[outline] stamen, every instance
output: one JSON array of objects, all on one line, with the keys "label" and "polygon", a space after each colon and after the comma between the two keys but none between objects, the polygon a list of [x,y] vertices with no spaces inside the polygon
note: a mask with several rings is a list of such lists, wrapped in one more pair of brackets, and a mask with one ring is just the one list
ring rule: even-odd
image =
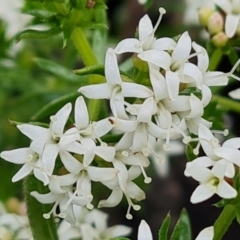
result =
[{"label": "stamen", "polygon": [[200,154],[199,153],[200,144],[200,140],[197,145],[193,150],[193,153],[196,155]]},{"label": "stamen", "polygon": [[229,134],[229,130],[227,129],[222,130],[224,131],[218,130],[211,130],[212,133],[219,134],[224,134],[222,135],[227,136]]},{"label": "stamen", "polygon": [[130,154],[126,151],[122,151],[122,155],[126,157],[130,156],[128,155]]},{"label": "stamen", "polygon": [[161,7],[160,6],[159,11],[160,14],[156,24],[155,25],[154,30],[153,28],[153,32],[154,34],[160,24],[161,21],[163,16],[166,12],[167,11],[163,8]]},{"label": "stamen", "polygon": [[144,182],[147,184],[151,182],[152,180],[152,178],[148,177],[142,165],[140,163],[139,165],[140,167],[143,175],[144,177]]}]

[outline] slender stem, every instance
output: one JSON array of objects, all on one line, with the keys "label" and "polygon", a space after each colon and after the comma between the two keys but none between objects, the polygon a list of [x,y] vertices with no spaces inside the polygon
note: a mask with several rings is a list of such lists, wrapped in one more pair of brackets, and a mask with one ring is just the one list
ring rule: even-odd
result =
[{"label": "slender stem", "polygon": [[209,66],[209,70],[212,71],[216,70],[222,58],[222,49],[220,48],[216,48],[210,58]]},{"label": "slender stem", "polygon": [[35,190],[36,190],[41,193],[44,192],[49,191],[47,187],[43,186],[43,184],[32,175],[31,175],[24,179],[24,190],[25,198],[27,206],[27,212],[29,221],[34,239],[35,240],[58,240],[58,236],[56,228],[56,224],[53,217],[49,219],[45,219],[43,218],[43,214],[49,212],[51,208],[49,205],[43,204],[39,202],[33,197],[29,193]]},{"label": "slender stem", "polygon": [[[89,43],[88,42],[81,28],[77,27],[73,30],[73,31],[71,36],[72,40],[82,59],[84,64],[87,66],[97,65],[98,63],[96,58]],[[92,121],[97,120],[100,108],[100,101],[98,100],[89,100],[88,105],[88,106],[89,115]],[[94,84],[102,82],[103,77],[96,75],[90,75],[89,78],[89,84]]]},{"label": "slender stem", "polygon": [[227,205],[226,205],[218,218],[214,224],[214,239],[212,240],[221,240],[224,235],[228,229],[235,217],[236,213],[235,206],[229,204]]},{"label": "slender stem", "polygon": [[215,95],[212,100],[215,101],[221,105],[225,107],[229,110],[237,112],[240,112],[240,102],[238,101],[232,100],[228,98],[220,96]]}]

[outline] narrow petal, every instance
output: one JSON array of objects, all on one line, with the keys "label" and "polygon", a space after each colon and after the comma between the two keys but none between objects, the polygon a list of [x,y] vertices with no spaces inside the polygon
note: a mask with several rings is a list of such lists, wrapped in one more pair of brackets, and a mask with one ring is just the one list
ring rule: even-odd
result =
[{"label": "narrow petal", "polygon": [[184,32],[180,37],[174,50],[172,54],[172,63],[175,63],[179,61],[187,60],[188,57],[190,53],[191,49],[191,39],[188,33],[189,32]]},{"label": "narrow petal", "polygon": [[214,234],[214,227],[212,226],[205,228],[200,232],[195,240],[213,240]]},{"label": "narrow petal", "polygon": [[140,19],[139,24],[139,39],[141,42],[145,40],[153,31],[153,26],[151,21],[148,15],[147,14],[145,15]]},{"label": "narrow petal", "polygon": [[162,37],[164,38],[160,38],[156,40],[155,40],[152,46],[153,49],[160,50],[170,51],[174,49],[176,47],[176,43],[172,38]]},{"label": "narrow petal", "polygon": [[175,101],[177,96],[178,96],[179,92],[179,88],[180,82],[179,74],[178,72],[166,71],[166,81],[168,93],[170,100]]},{"label": "narrow petal", "polygon": [[203,184],[202,184],[198,186],[193,193],[191,197],[190,201],[195,204],[196,203],[198,203],[206,200],[213,196],[215,194],[215,190],[207,185]]},{"label": "narrow petal", "polygon": [[230,14],[232,9],[231,4],[228,0],[215,0],[213,1],[214,3],[215,4],[223,10],[226,14]]},{"label": "narrow petal", "polygon": [[111,97],[112,93],[113,86],[111,86],[107,83],[103,83],[101,84],[94,84],[82,87],[78,90],[81,93],[86,97],[92,99],[109,99]]},{"label": "narrow petal", "polygon": [[[184,74],[184,79],[188,79],[189,78],[190,83],[195,83],[198,89],[202,89],[203,81],[203,74],[197,66],[191,63],[188,63],[188,62],[184,64],[183,72]],[[184,83],[184,80],[183,81]]]},{"label": "narrow petal", "polygon": [[82,155],[84,152],[83,145],[78,142],[72,142],[63,146],[61,146],[61,149],[63,149],[69,152],[76,153]]},{"label": "narrow petal", "polygon": [[108,228],[105,234],[105,237],[108,238],[114,238],[118,237],[127,236],[132,232],[132,229],[129,227],[122,225],[115,225],[115,226]]},{"label": "narrow petal", "polygon": [[94,129],[94,135],[98,137],[101,137],[107,133],[112,130],[113,126],[113,124],[111,122],[110,118],[106,118],[101,120],[100,120],[96,122],[95,121],[93,125]]},{"label": "narrow petal", "polygon": [[131,53],[129,52],[136,53],[140,53],[142,52],[141,43],[138,39],[130,38],[126,38],[128,39],[125,39],[119,42],[114,50],[116,54],[120,54],[128,52]]},{"label": "narrow petal", "polygon": [[92,140],[94,139],[88,138],[83,138],[81,142],[83,146],[84,150],[83,164],[85,168],[86,167],[89,166],[93,160],[95,156],[95,151],[96,145],[94,141]]},{"label": "narrow petal", "polygon": [[138,240],[151,240],[153,239],[150,227],[149,226],[146,222],[145,220],[141,220],[141,222],[138,229]]},{"label": "narrow petal", "polygon": [[12,181],[13,182],[20,181],[18,180],[22,179],[31,173],[33,169],[33,167],[28,164],[24,164],[17,173],[13,176]]},{"label": "narrow petal", "polygon": [[204,112],[202,103],[200,99],[198,98],[193,94],[191,94],[189,100],[191,108],[190,113],[185,117],[190,118],[195,118],[200,117],[202,116]]},{"label": "narrow petal", "polygon": [[72,104],[70,103],[68,103],[58,111],[55,115],[50,117],[51,119],[51,131],[55,134],[53,135],[61,136],[63,133],[65,125],[68,119],[72,109]]},{"label": "narrow petal", "polygon": [[79,129],[83,129],[87,127],[89,123],[89,119],[88,110],[85,102],[82,96],[81,96],[77,98],[75,105],[75,123],[77,128]]},{"label": "narrow petal", "polygon": [[115,129],[122,132],[127,133],[132,132],[136,130],[138,124],[137,120],[126,120],[118,119],[114,119],[115,123]]},{"label": "narrow petal", "polygon": [[138,113],[137,119],[139,122],[143,122],[147,123],[151,122],[152,116],[153,115],[157,112],[154,111],[154,104],[156,104],[153,98],[154,97],[150,97],[145,100],[141,106],[141,107]]},{"label": "narrow petal", "polygon": [[47,144],[44,149],[42,157],[42,162],[45,170],[49,176],[52,175],[55,166],[55,162],[58,154],[59,148],[56,144]]},{"label": "narrow petal", "polygon": [[232,148],[239,149],[240,147],[240,137],[235,137],[237,138],[232,138],[228,140],[225,141],[222,145],[222,147]]},{"label": "narrow petal", "polygon": [[127,82],[123,82],[122,85],[122,92],[125,98],[126,97],[130,97],[145,98],[153,96],[153,92],[148,88],[142,85],[134,83]]},{"label": "narrow petal", "polygon": [[188,171],[192,177],[196,180],[200,182],[208,182],[213,176],[213,175],[209,169],[199,165],[193,162],[189,165],[188,170]]},{"label": "narrow petal", "polygon": [[218,160],[214,165],[212,169],[212,173],[219,179],[223,179],[226,171],[227,166],[227,162],[223,160]]},{"label": "narrow petal", "polygon": [[51,192],[45,194],[41,194],[35,191],[31,192],[30,195],[34,197],[40,202],[44,204],[47,204],[52,203],[56,201],[58,199],[59,195],[51,193]]},{"label": "narrow petal", "polygon": [[207,71],[209,64],[209,59],[208,54],[205,48],[204,48],[195,42],[193,42],[192,45],[193,49],[198,53],[197,58],[198,60],[197,65],[201,72],[203,72],[203,73]]},{"label": "narrow petal", "polygon": [[214,153],[219,157],[223,158],[231,162],[236,164],[236,165],[240,166],[240,151],[236,149],[224,147],[214,148]]},{"label": "narrow petal", "polygon": [[226,86],[228,83],[228,79],[227,75],[222,72],[216,71],[212,72],[206,72],[204,75],[204,83],[208,86]]},{"label": "narrow petal", "polygon": [[218,185],[216,192],[220,197],[227,199],[235,198],[237,195],[237,191],[230,185],[225,181],[223,179]]},{"label": "narrow petal", "polygon": [[108,84],[117,84],[121,85],[122,81],[119,70],[118,65],[117,58],[115,53],[113,49],[109,48],[106,53],[105,60],[105,73],[106,79]]},{"label": "narrow petal", "polygon": [[79,161],[78,163],[78,160],[72,156],[69,152],[65,151],[61,151],[59,152],[61,160],[65,167],[70,173],[77,174],[79,173],[81,169],[81,165]]},{"label": "narrow petal", "polygon": [[140,201],[146,198],[145,192],[141,189],[138,185],[131,181],[129,181],[126,188],[126,194],[131,198],[137,200],[135,201]]},{"label": "narrow petal", "polygon": [[240,88],[237,89],[230,92],[229,93],[228,95],[232,98],[239,100],[240,100]]},{"label": "narrow petal", "polygon": [[228,14],[227,13],[225,24],[225,31],[228,38],[232,38],[235,34],[236,33],[239,22],[240,19],[238,15]]},{"label": "narrow petal", "polygon": [[115,154],[116,150],[115,152],[115,147],[107,146],[108,147],[102,146],[97,146],[95,149],[95,154],[102,158],[103,159],[108,162],[111,162],[114,158]]},{"label": "narrow petal", "polygon": [[29,156],[31,156],[35,153],[29,148],[19,148],[21,149],[16,149],[8,151],[5,151],[1,152],[1,158],[2,158],[7,161],[17,164],[22,164],[26,162],[28,160]]},{"label": "narrow petal", "polygon": [[108,198],[109,199],[103,200],[101,200],[98,205],[98,208],[105,207],[114,207],[118,205],[122,199],[123,195],[123,194],[122,190],[118,187],[117,187],[115,188],[114,188],[112,192]]},{"label": "narrow petal", "polygon": [[165,70],[169,69],[169,68],[171,64],[171,59],[170,55],[166,52],[165,51],[153,50],[147,50],[149,51],[145,51],[142,53],[138,54],[138,57],[144,61],[157,65],[159,67],[164,69]]},{"label": "narrow petal", "polygon": [[90,166],[90,167],[87,168],[88,173],[91,180],[94,181],[98,182],[105,181],[109,180],[117,176],[118,170],[113,168],[102,168]]}]

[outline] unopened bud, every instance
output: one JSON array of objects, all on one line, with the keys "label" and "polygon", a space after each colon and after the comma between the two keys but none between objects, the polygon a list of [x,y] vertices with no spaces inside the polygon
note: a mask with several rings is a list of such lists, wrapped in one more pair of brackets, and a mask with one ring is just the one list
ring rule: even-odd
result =
[{"label": "unopened bud", "polygon": [[20,201],[16,198],[14,197],[12,197],[8,199],[6,203],[6,207],[7,209],[10,213],[14,213],[18,214],[20,205]]},{"label": "unopened bud", "polygon": [[210,34],[213,35],[218,33],[222,31],[223,31],[224,25],[224,23],[223,18],[221,14],[217,12],[214,12],[209,18],[209,19],[207,27]]},{"label": "unopened bud", "polygon": [[203,7],[199,10],[198,15],[199,21],[202,26],[206,27],[208,24],[209,17],[214,13],[214,10],[205,6],[206,7]]},{"label": "unopened bud", "polygon": [[0,239],[7,240],[13,240],[13,237],[10,231],[5,227],[4,226],[0,226]]},{"label": "unopened bud", "polygon": [[224,32],[220,32],[218,33],[212,37],[212,42],[213,42],[215,46],[220,47],[224,47],[227,43],[229,39],[228,38]]}]

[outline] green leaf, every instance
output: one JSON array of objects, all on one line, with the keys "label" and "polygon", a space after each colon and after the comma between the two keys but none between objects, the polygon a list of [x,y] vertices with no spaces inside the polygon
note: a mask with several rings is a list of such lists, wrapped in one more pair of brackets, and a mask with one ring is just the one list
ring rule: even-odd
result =
[{"label": "green leaf", "polygon": [[240,205],[237,205],[236,208],[236,219],[239,224],[240,224]]},{"label": "green leaf", "polygon": [[63,105],[67,103],[75,100],[80,94],[81,93],[75,92],[70,94],[64,95],[64,96],[54,100],[48,104],[46,105],[35,114],[31,119],[35,121],[39,121],[44,118],[51,115],[55,114]]},{"label": "green leaf", "polygon": [[164,220],[163,221],[163,222],[159,230],[158,236],[158,240],[167,240],[168,238],[168,232],[171,220],[170,213],[168,213]]},{"label": "green leaf", "polygon": [[192,239],[191,232],[191,227],[189,217],[187,212],[186,209],[183,209],[180,214],[179,220],[177,222],[174,229],[172,234],[171,236],[171,240],[190,240]]},{"label": "green leaf", "polygon": [[33,191],[37,191],[41,193],[45,193],[49,192],[49,191],[48,187],[44,186],[43,183],[38,180],[33,176],[35,175],[29,175],[24,181],[24,189],[25,197],[27,208],[27,212],[29,221],[34,239],[37,240],[44,240],[42,239],[51,240],[58,240],[58,236],[56,228],[56,224],[54,219],[52,216],[48,219],[43,218],[43,214],[48,212],[51,210],[51,206],[48,204],[43,204],[39,202],[33,197],[29,194]]},{"label": "green leaf", "polygon": [[[83,80],[83,79],[75,75],[72,70],[70,70],[50,60],[42,58],[35,58],[34,60],[37,65],[41,68],[52,73],[53,74],[65,80],[75,82],[79,82]],[[86,79],[85,82],[81,82],[84,83],[86,83]]]},{"label": "green leaf", "polygon": [[62,30],[59,28],[53,28],[51,29],[42,31],[38,30],[34,30],[30,29],[23,31],[17,35],[16,40],[16,42],[18,42],[23,39],[39,39],[48,38],[56,35],[60,33],[61,33]]}]

